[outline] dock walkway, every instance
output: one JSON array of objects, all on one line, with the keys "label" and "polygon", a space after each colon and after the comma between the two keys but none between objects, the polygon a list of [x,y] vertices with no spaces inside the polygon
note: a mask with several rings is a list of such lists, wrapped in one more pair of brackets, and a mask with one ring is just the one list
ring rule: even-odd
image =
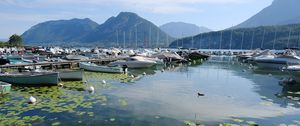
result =
[{"label": "dock walkway", "polygon": [[57,62],[48,62],[34,63],[30,63],[18,64],[14,64],[0,65],[0,68],[21,68],[29,66],[43,66],[41,67],[48,66],[57,66],[70,65],[70,67],[74,65],[78,65],[80,61],[81,62],[92,62],[97,63],[106,62],[110,62],[115,61],[121,59],[119,58],[103,58],[101,59],[96,59],[80,60],[67,61]]}]

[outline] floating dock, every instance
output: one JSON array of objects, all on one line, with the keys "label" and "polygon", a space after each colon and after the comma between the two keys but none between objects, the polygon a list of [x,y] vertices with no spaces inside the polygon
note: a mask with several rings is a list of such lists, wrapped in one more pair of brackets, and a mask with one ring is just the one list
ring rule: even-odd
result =
[{"label": "floating dock", "polygon": [[114,61],[121,59],[122,58],[104,58],[100,59],[96,59],[80,60],[67,61],[57,62],[49,62],[33,63],[16,64],[0,65],[0,68],[21,68],[28,67],[33,66],[31,67],[40,66],[44,68],[47,67],[53,68],[55,66],[56,68],[60,67],[65,68],[71,68],[75,66],[78,66],[79,62],[89,62],[98,63],[102,63],[102,64]]}]

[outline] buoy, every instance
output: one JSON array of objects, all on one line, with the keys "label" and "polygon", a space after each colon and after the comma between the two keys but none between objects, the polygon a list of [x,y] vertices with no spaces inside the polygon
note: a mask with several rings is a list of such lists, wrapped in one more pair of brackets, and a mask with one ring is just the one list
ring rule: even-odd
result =
[{"label": "buoy", "polygon": [[63,83],[59,83],[58,86],[63,87]]},{"label": "buoy", "polygon": [[143,72],[143,75],[146,75],[146,72]]},{"label": "buoy", "polygon": [[37,102],[35,101],[37,101],[35,97],[31,96],[30,97],[28,102],[32,104],[35,103]]},{"label": "buoy", "polygon": [[162,69],[161,72],[164,72],[164,69]]},{"label": "buoy", "polygon": [[91,85],[88,89],[89,92],[92,93],[95,91],[94,87],[92,86]]},{"label": "buoy", "polygon": [[102,80],[102,84],[106,84],[106,81],[104,80]]}]

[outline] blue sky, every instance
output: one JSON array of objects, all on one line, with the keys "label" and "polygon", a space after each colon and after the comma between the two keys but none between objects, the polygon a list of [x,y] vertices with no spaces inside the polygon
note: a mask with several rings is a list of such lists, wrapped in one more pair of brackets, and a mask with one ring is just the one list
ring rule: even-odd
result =
[{"label": "blue sky", "polygon": [[38,23],[50,20],[78,18],[89,18],[100,24],[110,17],[115,16],[121,11],[134,12],[146,19],[151,21],[158,26],[170,22],[174,22],[181,21],[207,27],[214,30],[224,29],[238,24],[247,19],[271,4],[273,0],[0,0],[0,38],[6,39],[14,33],[21,34],[32,26]]}]

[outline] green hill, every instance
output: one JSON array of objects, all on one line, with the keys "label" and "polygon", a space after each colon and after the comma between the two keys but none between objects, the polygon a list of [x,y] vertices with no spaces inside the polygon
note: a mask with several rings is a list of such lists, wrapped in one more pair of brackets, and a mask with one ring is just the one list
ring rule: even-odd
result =
[{"label": "green hill", "polygon": [[168,46],[170,42],[174,40],[174,39],[164,32],[160,30],[157,26],[143,18],[134,13],[126,12],[121,12],[117,17],[113,17],[109,18],[106,22],[100,25],[89,19],[78,19],[66,20],[48,21],[34,26],[24,33],[22,36],[26,44],[33,45],[31,44],[40,45],[68,45],[72,46],[76,45],[81,46],[99,46],[108,47],[113,46],[138,47],[155,47]]}]

